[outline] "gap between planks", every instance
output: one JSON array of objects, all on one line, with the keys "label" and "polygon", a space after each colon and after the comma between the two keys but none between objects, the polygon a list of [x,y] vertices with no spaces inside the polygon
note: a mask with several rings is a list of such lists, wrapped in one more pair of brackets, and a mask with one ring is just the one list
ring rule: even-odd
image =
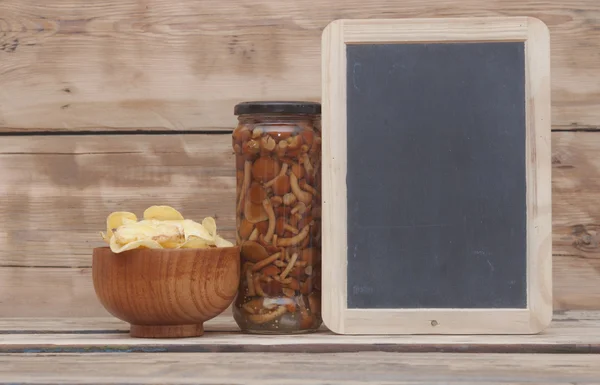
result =
[{"label": "gap between planks", "polygon": [[163,128],[150,129],[146,128],[131,128],[123,129],[113,128],[109,130],[102,130],[98,129],[98,131],[86,129],[80,130],[75,129],[67,131],[57,128],[39,130],[31,129],[26,131],[16,128],[1,128],[7,131],[0,131],[0,137],[5,136],[89,136],[87,135],[98,136],[149,135],[231,135],[235,126],[230,127],[208,128],[199,128],[196,130],[166,130]]},{"label": "gap between planks", "polygon": [[[149,129],[148,127],[132,128],[113,128],[109,129],[99,128],[93,130],[87,129],[71,129],[67,131],[61,128],[50,128],[38,130],[34,129],[23,130],[22,128],[13,128],[3,127],[0,133],[0,137],[37,136],[111,136],[148,135],[227,135],[231,135],[235,127],[235,124],[230,127],[200,127],[196,129],[180,130],[175,129],[171,130],[159,127]],[[592,125],[553,125],[550,132],[600,132],[600,126]]]}]

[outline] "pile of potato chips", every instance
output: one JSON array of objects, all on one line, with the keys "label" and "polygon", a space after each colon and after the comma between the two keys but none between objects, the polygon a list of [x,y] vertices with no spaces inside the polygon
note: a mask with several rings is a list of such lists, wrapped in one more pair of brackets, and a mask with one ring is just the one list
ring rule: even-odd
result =
[{"label": "pile of potato chips", "polygon": [[217,234],[216,221],[211,217],[204,218],[201,224],[189,219],[185,219],[180,212],[169,206],[151,206],[144,211],[143,220],[139,221],[135,214],[130,212],[114,212],[108,215],[106,223],[107,227],[107,233],[100,232],[103,240],[109,244],[112,251],[118,253],[137,248],[161,249],[166,248],[195,248],[230,247],[234,245]]}]

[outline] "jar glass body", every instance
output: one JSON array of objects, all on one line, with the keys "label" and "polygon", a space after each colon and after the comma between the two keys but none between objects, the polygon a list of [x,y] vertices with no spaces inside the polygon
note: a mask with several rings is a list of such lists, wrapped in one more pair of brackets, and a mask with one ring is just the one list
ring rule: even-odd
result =
[{"label": "jar glass body", "polygon": [[238,294],[233,307],[233,317],[243,332],[267,334],[287,334],[311,332],[317,330],[321,324],[321,156],[320,115],[292,114],[263,114],[241,114],[238,118],[239,123],[232,136],[236,162],[237,195],[236,204],[236,241],[241,247],[241,276]]}]

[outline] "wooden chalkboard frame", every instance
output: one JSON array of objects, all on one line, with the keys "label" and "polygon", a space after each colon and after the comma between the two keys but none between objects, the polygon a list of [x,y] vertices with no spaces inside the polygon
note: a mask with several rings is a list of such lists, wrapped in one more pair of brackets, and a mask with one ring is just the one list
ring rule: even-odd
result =
[{"label": "wooden chalkboard frame", "polygon": [[[528,334],[539,333],[550,323],[552,316],[551,163],[550,54],[550,40],[548,28],[542,21],[529,17],[399,19],[335,20],[324,29],[322,37],[322,133],[323,140],[322,181],[322,255],[322,308],[324,323],[331,331],[341,334]],[[525,42],[526,135],[527,231],[527,308],[520,309],[347,309],[347,246],[346,144],[346,46],[350,44],[373,43],[403,43],[418,42],[445,43],[468,42],[489,42],[494,41]]]}]

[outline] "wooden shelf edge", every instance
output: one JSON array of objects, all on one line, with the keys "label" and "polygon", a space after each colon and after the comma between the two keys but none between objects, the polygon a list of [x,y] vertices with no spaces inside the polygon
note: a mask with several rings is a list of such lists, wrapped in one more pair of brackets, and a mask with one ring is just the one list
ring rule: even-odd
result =
[{"label": "wooden shelf edge", "polygon": [[197,353],[234,352],[328,353],[367,352],[434,352],[479,353],[600,353],[600,311],[567,311],[555,313],[550,328],[537,335],[481,335],[477,336],[457,335],[365,335],[355,336],[334,334],[323,327],[318,333],[300,335],[262,336],[241,333],[231,316],[220,316],[204,324],[206,332],[202,337],[171,339],[146,339],[129,337],[129,325],[113,318],[51,318],[8,318],[0,319],[0,353],[99,353],[122,352],[193,352]]}]

